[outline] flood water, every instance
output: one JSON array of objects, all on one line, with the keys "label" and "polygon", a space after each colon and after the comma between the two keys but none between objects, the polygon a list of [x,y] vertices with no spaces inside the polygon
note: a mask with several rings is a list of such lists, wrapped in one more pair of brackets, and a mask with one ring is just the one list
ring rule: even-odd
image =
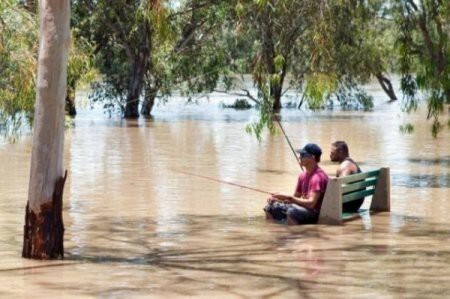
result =
[{"label": "flood water", "polygon": [[[319,143],[324,151],[322,166],[327,173],[334,174],[336,166],[328,158],[330,143],[336,140],[347,140],[352,156],[365,171],[388,165],[391,169],[391,213],[367,214],[342,226],[311,225],[290,227],[265,221],[262,209],[266,201],[267,194],[195,176],[201,175],[270,192],[280,191],[292,193],[300,169],[283,136],[264,134],[260,143],[244,131],[245,124],[257,116],[254,110],[240,111],[219,109],[215,97],[199,106],[176,102],[154,108],[154,119],[125,120],[110,118],[97,111],[80,110],[72,128],[67,129],[65,140],[65,166],[69,174],[64,196],[65,257],[63,261],[34,261],[21,258],[25,204],[27,199],[31,146],[29,136],[14,144],[0,141],[0,298],[100,298],[183,297],[222,298],[272,297],[291,298],[420,298],[447,297],[450,291],[450,132],[446,129],[434,140],[430,133],[430,123],[425,122],[425,111],[406,117],[400,111],[400,103],[387,104],[375,85],[371,91],[376,97],[375,112],[356,112],[334,111],[312,113],[307,111],[284,110],[281,115],[284,128],[294,146],[299,147],[309,142]],[[405,119],[415,124],[415,133],[403,136],[398,129]]]}]

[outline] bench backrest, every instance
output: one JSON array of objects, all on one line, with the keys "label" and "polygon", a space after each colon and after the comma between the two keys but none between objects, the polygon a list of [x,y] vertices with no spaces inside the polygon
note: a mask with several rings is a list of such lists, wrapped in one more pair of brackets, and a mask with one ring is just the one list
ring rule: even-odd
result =
[{"label": "bench backrest", "polygon": [[380,169],[338,178],[330,178],[323,201],[318,223],[325,224],[342,224],[342,209],[343,203],[369,196],[372,196],[372,201],[370,209],[374,211],[390,211],[390,179],[389,168],[380,168]]},{"label": "bench backrest", "polygon": [[365,172],[344,177],[340,180],[341,186],[342,199],[342,203],[350,202],[351,201],[368,196],[373,195],[375,190],[375,186],[377,182],[380,170],[375,170],[373,171]]}]

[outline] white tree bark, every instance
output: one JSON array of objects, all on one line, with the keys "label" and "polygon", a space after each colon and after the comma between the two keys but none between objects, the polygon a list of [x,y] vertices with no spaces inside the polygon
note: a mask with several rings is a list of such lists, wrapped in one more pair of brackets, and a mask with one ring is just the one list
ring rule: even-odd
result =
[{"label": "white tree bark", "polygon": [[40,35],[36,98],[31,166],[28,199],[29,207],[35,214],[39,215],[41,205],[52,200],[56,182],[63,176],[64,117],[64,113],[66,91],[68,51],[70,36],[70,0],[39,0],[40,24]]}]

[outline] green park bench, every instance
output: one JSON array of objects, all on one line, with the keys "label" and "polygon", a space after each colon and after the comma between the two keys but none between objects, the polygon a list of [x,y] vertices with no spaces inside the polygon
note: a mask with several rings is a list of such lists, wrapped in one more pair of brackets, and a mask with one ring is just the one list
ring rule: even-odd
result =
[{"label": "green park bench", "polygon": [[360,213],[343,213],[343,203],[349,202],[355,200],[372,196],[372,201],[370,207],[370,212],[375,212],[390,211],[390,173],[389,168],[379,168],[381,169],[356,174],[343,177],[330,178],[327,187],[322,204],[318,224],[342,225],[345,220],[355,219]]}]

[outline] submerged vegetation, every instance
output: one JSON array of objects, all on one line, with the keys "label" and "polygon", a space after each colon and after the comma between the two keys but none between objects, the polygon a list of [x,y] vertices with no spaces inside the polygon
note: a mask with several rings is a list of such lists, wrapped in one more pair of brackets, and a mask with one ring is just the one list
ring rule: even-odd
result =
[{"label": "submerged vegetation", "polygon": [[220,107],[221,106],[223,108],[230,108],[234,109],[241,110],[249,109],[253,107],[248,101],[247,99],[236,99],[233,104],[227,104],[221,103]]},{"label": "submerged vegetation", "polygon": [[[174,89],[189,97],[215,92],[231,92],[239,98],[231,107],[242,109],[257,107],[261,113],[258,122],[250,124],[246,129],[258,136],[265,127],[273,131],[272,114],[282,109],[281,100],[289,89],[299,95],[297,101],[290,101],[288,106],[316,110],[338,105],[343,109],[373,110],[373,99],[361,87],[374,78],[385,92],[388,101],[398,100],[388,74],[400,73],[405,112],[415,111],[421,98],[427,101],[428,119],[432,120],[432,133],[435,137],[446,125],[442,119],[446,105],[450,104],[450,2],[434,0],[315,1],[273,0],[185,0],[181,1],[161,0],[112,1],[74,0],[72,4],[72,40],[69,58],[66,110],[71,115],[75,115],[75,89],[80,82],[90,82],[93,91],[90,97],[93,102],[99,102],[111,113],[116,111],[129,118],[150,116],[156,100],[168,101]],[[0,4],[0,132],[11,136],[24,124],[31,123],[34,107],[37,52],[37,16],[33,7],[16,0],[4,0]],[[238,79],[249,73],[255,89],[240,88]],[[410,132],[414,129],[408,125],[402,131]]]}]

